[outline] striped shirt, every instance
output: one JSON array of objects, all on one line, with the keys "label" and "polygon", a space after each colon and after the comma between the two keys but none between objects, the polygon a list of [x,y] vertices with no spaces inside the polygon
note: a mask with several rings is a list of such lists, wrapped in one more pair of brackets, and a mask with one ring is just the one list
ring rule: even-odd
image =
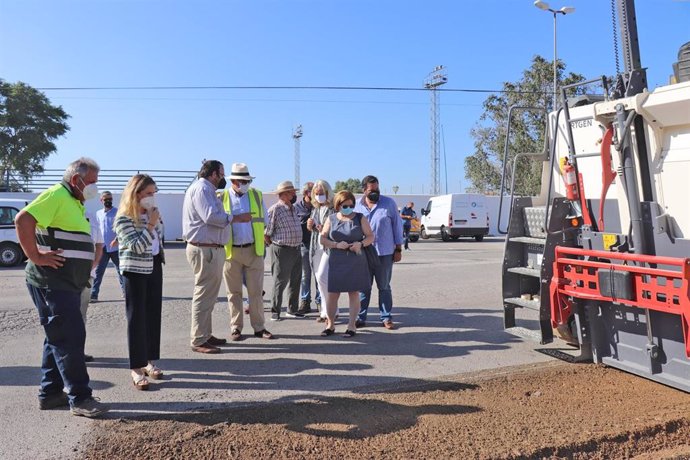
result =
[{"label": "striped shirt", "polygon": [[90,232],[91,228],[85,216],[85,209],[81,201],[74,196],[68,183],[63,181],[42,192],[37,198],[23,209],[36,220],[36,239],[38,247],[41,251],[62,250],[61,256],[65,257],[64,266],[57,268],[38,266],[29,260],[26,267],[26,278],[28,283],[39,288],[80,292],[87,286],[95,253],[94,245]]},{"label": "striped shirt", "polygon": [[294,206],[290,206],[280,201],[271,206],[268,211],[268,223],[265,232],[271,239],[273,243],[279,246],[299,247],[302,243],[302,228],[300,219]]},{"label": "striped shirt", "polygon": [[[117,235],[119,248],[119,268],[121,273],[127,272],[143,274],[150,274],[153,270],[153,259],[154,239],[156,236],[159,242],[163,242],[163,229],[160,220],[156,225],[154,229],[155,234],[146,228],[148,221],[148,216],[144,215],[140,216],[139,224],[135,225],[133,219],[128,216],[120,215],[115,219],[115,230]],[[159,246],[161,256],[163,256],[163,248],[161,243]]]}]

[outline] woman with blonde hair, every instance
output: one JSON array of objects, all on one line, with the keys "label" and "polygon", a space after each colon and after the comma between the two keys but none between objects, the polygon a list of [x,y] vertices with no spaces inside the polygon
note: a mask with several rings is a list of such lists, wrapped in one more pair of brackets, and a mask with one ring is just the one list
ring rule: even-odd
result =
[{"label": "woman with blonde hair", "polygon": [[163,373],[154,363],[160,356],[161,315],[162,299],[162,266],[164,262],[163,241],[163,229],[159,211],[155,203],[156,184],[150,176],[143,174],[137,174],[131,178],[124,189],[114,225],[119,246],[120,270],[124,278],[125,291],[129,357],[132,381],[136,390],[148,390],[149,382],[147,378],[158,379],[163,378]]},{"label": "woman with blonde hair", "polygon": [[325,336],[331,336],[334,332],[335,311],[340,293],[347,292],[349,299],[349,323],[343,337],[347,338],[352,337],[356,334],[356,321],[360,306],[359,292],[371,288],[371,278],[367,258],[362,248],[372,245],[375,238],[369,222],[363,214],[354,212],[355,198],[350,191],[341,191],[335,195],[333,203],[336,212],[330,215],[323,225],[320,238],[321,244],[329,250],[328,263],[323,265],[319,282],[327,281],[327,321],[326,328],[320,335]]},{"label": "woman with blonde hair", "polygon": [[[324,224],[328,218],[333,212],[333,201],[334,195],[330,184],[324,180],[317,180],[312,188],[311,202],[314,207],[310,218],[307,222],[307,229],[312,232],[310,248],[310,261],[313,273],[318,274],[321,263],[327,263],[327,256],[320,241],[320,233]],[[318,277],[315,276],[319,297],[316,302],[319,312],[318,322],[326,322],[327,318],[326,303],[326,299],[328,292],[327,287],[318,281]]]}]

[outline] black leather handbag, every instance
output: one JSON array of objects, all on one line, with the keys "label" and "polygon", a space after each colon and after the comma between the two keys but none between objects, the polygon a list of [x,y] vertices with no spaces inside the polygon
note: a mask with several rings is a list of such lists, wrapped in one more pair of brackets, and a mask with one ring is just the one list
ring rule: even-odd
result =
[{"label": "black leather handbag", "polygon": [[368,264],[369,268],[372,273],[380,266],[380,262],[378,253],[376,249],[373,245],[368,245],[370,246],[365,246],[361,249],[364,251]]}]

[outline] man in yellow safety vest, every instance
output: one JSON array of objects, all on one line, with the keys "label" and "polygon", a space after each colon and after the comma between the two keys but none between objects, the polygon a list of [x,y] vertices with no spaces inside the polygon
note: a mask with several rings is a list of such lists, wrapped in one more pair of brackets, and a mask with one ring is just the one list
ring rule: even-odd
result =
[{"label": "man in yellow safety vest", "polygon": [[243,318],[242,297],[243,279],[247,287],[250,322],[256,337],[267,339],[274,337],[264,326],[263,293],[264,259],[265,250],[264,231],[267,221],[262,192],[249,186],[254,178],[250,176],[247,165],[240,163],[234,163],[229,178],[231,187],[222,192],[222,203],[226,212],[233,215],[251,212],[251,222],[232,223],[229,239],[225,245],[226,260],[224,266],[224,276],[231,312],[231,340],[238,341],[242,339]]}]

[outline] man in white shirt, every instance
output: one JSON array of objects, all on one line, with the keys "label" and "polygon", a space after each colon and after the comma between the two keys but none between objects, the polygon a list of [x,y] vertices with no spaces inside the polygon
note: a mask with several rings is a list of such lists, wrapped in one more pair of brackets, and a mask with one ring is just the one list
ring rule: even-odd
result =
[{"label": "man in white shirt", "polygon": [[[84,324],[86,327],[87,319],[87,314],[91,293],[91,286],[93,286],[96,275],[96,270],[104,248],[104,241],[98,221],[91,212],[87,211],[85,213],[85,218],[89,221],[90,227],[90,234],[95,246],[95,255],[90,276],[89,283],[83,290],[81,294],[80,305],[80,309]],[[93,356],[85,353],[85,361],[90,362],[94,360]]]}]

